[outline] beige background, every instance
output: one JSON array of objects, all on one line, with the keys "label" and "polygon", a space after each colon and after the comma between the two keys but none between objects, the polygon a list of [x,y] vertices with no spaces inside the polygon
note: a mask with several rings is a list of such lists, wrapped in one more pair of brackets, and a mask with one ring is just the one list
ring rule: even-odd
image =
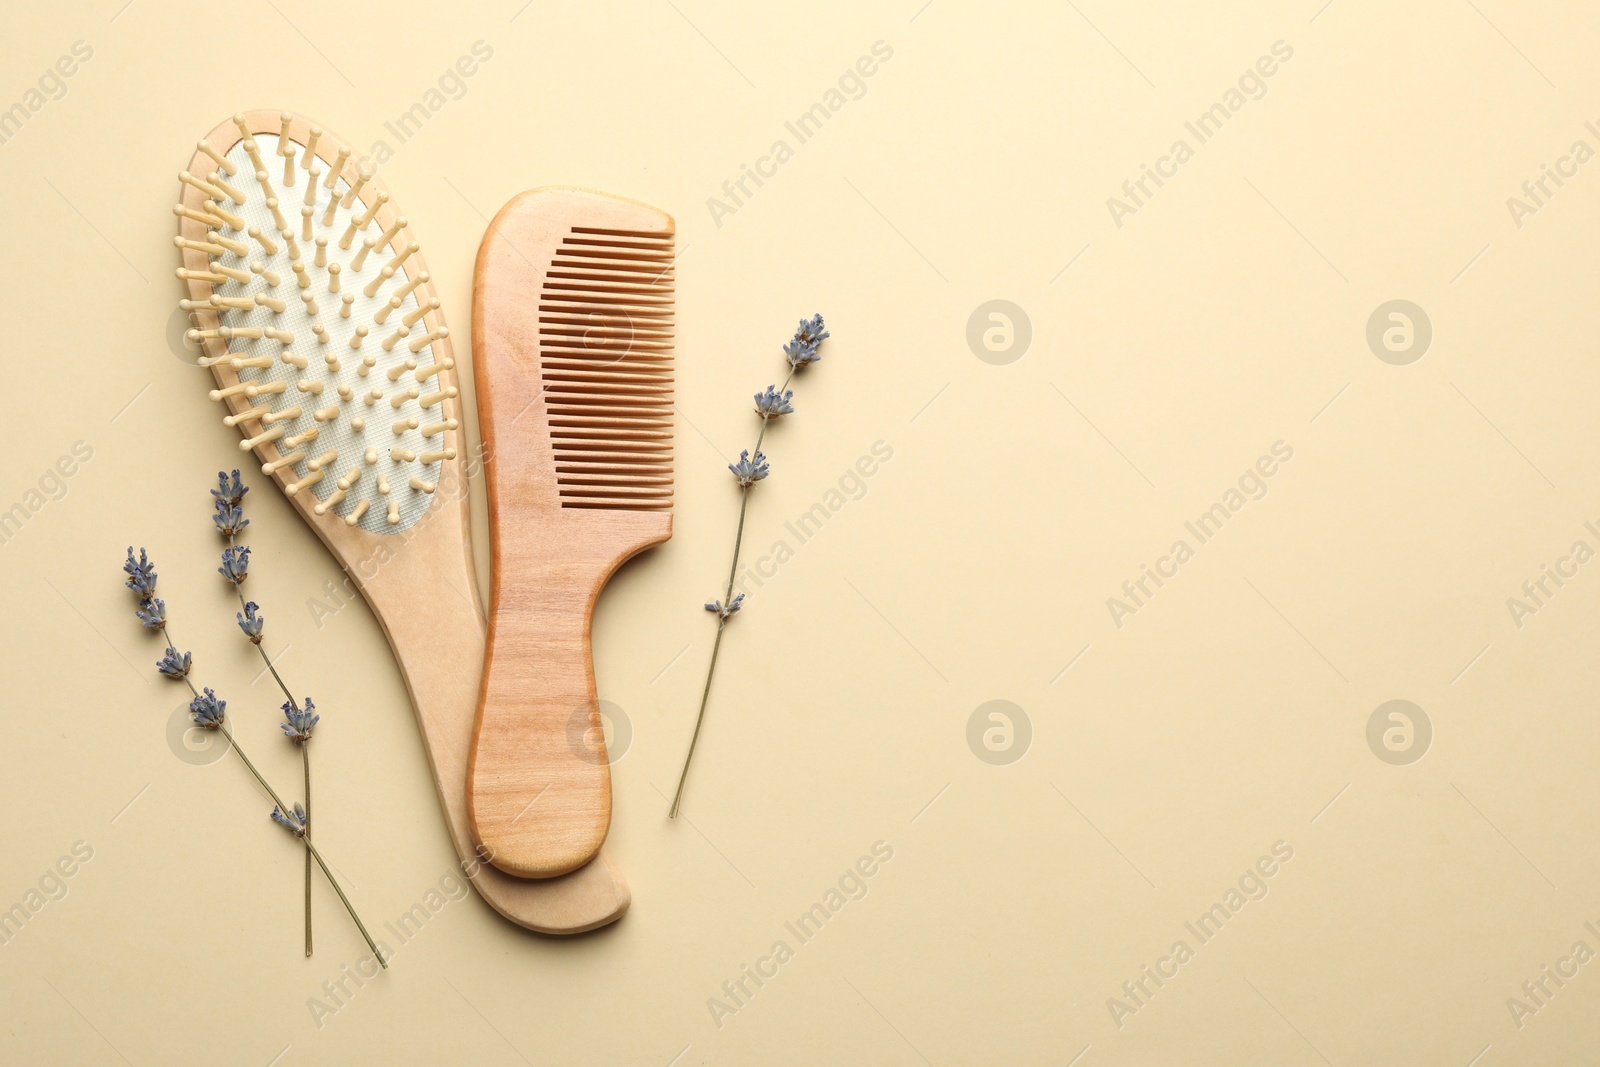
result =
[{"label": "beige background", "polygon": [[[94,55],[0,152],[8,253],[0,265],[15,395],[0,480],[0,510],[19,502],[78,440],[94,455],[0,550],[9,699],[0,908],[21,900],[77,841],[94,856],[0,953],[0,1059],[14,1063],[335,1063],[1538,1064],[1593,1062],[1600,964],[1590,962],[1519,1028],[1506,1001],[1600,927],[1594,656],[1600,565],[1589,564],[1519,629],[1505,602],[1597,525],[1595,303],[1600,163],[1589,163],[1519,228],[1505,202],[1600,120],[1600,16],[1581,5],[1462,0],[1204,5],[829,3],[788,11],[698,0],[605,4],[248,4],[213,15],[152,0],[12,10],[0,97],[8,107],[80,39]],[[214,564],[207,480],[239,455],[195,371],[171,352],[174,176],[197,138],[238,108],[293,107],[366,147],[480,39],[494,55],[382,170],[422,239],[454,330],[466,338],[473,257],[487,217],[518,190],[549,183],[589,185],[665,207],[680,224],[677,536],[617,576],[594,622],[599,690],[628,720],[609,849],[636,897],[616,927],[568,942],[526,935],[471,897],[450,904],[320,1028],[307,1004],[362,948],[323,891],[315,958],[300,955],[299,859],[238,765],[176,759],[166,734],[177,691],[157,680],[118,570],[125,544],[150,546],[180,635],[274,778],[296,770]],[[412,908],[455,864],[402,685],[382,634],[359,603],[316,625],[309,603],[338,572],[317,539],[255,474],[252,586],[287,677],[318,699],[319,838],[374,928]],[[761,553],[880,439],[894,456],[752,600],[732,630],[682,822],[664,819],[714,630],[699,604],[719,591],[737,499],[723,463],[754,437],[748,395],[781,375],[778,345],[813,310],[835,334],[770,444],[775,473],[753,502],[749,543]],[[1294,458],[1121,629],[1105,603],[1280,440]],[[1119,229],[1105,205],[1279,40],[1294,50],[1267,86]],[[706,1005],[879,840],[895,857],[736,1014],[716,1025]],[[1120,1029],[1107,1005],[1280,840],[1295,858]],[[720,228],[706,203],[881,40],[894,58]],[[1435,338],[1420,362],[1392,367],[1367,349],[1367,317],[1396,297],[1424,308]],[[1391,698],[1423,707],[1435,734],[1421,761],[1393,767],[1367,747],[1368,716]],[[998,297],[1026,310],[1034,340],[1015,363],[980,362],[965,340],[973,309]],[[994,767],[968,749],[968,717],[993,698],[1018,704],[1033,727],[1024,758]]]}]

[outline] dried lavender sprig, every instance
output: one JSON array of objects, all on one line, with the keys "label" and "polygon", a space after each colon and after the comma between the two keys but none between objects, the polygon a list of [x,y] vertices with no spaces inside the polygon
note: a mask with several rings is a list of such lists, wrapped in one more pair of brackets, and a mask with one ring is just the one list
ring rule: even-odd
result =
[{"label": "dried lavender sprig", "polygon": [[668,817],[676,818],[680,810],[688,773],[704,721],[724,630],[730,618],[739,611],[745,598],[743,593],[735,595],[733,591],[742,549],[742,539],[752,484],[769,476],[769,464],[761,449],[770,421],[794,411],[790,402],[794,392],[787,388],[796,373],[821,359],[819,346],[829,335],[818,313],[810,319],[801,319],[793,338],[782,347],[790,368],[782,384],[755,395],[755,406],[762,423],[752,450],[742,453],[739,463],[727,465],[741,488],[741,501],[726,591],[723,599],[706,603],[705,608],[717,615],[717,629],[691,741]]},{"label": "dried lavender sprig", "polygon": [[[189,708],[194,722],[202,728],[219,730],[228,740],[229,745],[275,804],[278,812],[291,810],[266,780],[238,743],[236,737],[227,726],[225,715],[226,701],[217,698],[210,686],[199,690],[191,677],[192,653],[179,652],[174,643],[170,622],[162,605],[157,625],[145,620],[150,617],[157,576],[143,547],[136,562],[130,546],[124,570],[131,576],[125,584],[141,596],[137,613],[146,627],[160,630],[166,645],[162,659],[157,662],[158,671],[165,677],[185,682],[194,697]],[[387,962],[327,864],[308,836],[297,835],[335,890],[381,967],[387,969]]]},{"label": "dried lavender sprig", "polygon": [[[218,471],[218,485],[210,491],[214,499],[213,521],[216,528],[228,541],[218,572],[232,585],[242,610],[236,617],[241,630],[256,648],[267,668],[289,702],[285,707],[298,707],[298,703],[279,673],[263,645],[264,619],[258,612],[258,605],[252,601],[246,601],[242,594],[242,583],[247,579],[250,548],[237,546],[237,536],[250,522],[242,513],[242,502],[250,488],[242,483],[241,472],[235,468],[230,474]],[[313,955],[312,886],[312,857],[308,851],[305,859],[303,884],[304,889],[305,956]],[[304,809],[307,814],[308,835],[311,804],[311,782],[308,747],[309,733],[300,741],[304,786]]]}]

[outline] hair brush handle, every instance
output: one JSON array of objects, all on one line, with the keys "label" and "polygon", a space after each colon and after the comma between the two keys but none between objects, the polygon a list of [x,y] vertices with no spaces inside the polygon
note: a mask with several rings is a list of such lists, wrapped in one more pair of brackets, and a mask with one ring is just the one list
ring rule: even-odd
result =
[{"label": "hair brush handle", "polygon": [[489,513],[492,574],[488,637],[468,784],[468,800],[475,841],[484,857],[502,871],[524,878],[549,878],[575,870],[598,853],[611,817],[610,773],[598,709],[590,643],[591,612],[606,581],[626,558],[670,536],[671,217],[645,205],[580,190],[548,189],[523,194],[506,205],[491,224],[479,250],[474,287],[474,361]]}]

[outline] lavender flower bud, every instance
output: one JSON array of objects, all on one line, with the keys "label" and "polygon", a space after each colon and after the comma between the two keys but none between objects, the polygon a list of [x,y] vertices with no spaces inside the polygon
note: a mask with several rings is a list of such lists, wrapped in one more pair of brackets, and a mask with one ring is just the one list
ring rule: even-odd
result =
[{"label": "lavender flower bud", "polygon": [[806,342],[797,339],[783,345],[783,350],[789,363],[797,370],[820,360],[820,355],[815,344]]},{"label": "lavender flower bud", "polygon": [[175,648],[168,647],[162,659],[157,662],[158,671],[164,676],[176,680],[180,680],[189,674],[192,664],[192,655],[188,652],[178,653]]},{"label": "lavender flower bud", "polygon": [[241,629],[253,644],[261,644],[264,625],[264,618],[257,613],[258,606],[254,601],[245,603],[243,614],[236,613],[236,618]]},{"label": "lavender flower bud", "polygon": [[814,348],[831,335],[825,328],[821,314],[815,314],[810,320],[801,319],[794,337],[795,342],[807,344]]},{"label": "lavender flower bud", "polygon": [[304,710],[297,709],[292,703],[286,702],[281,706],[287,721],[280,725],[288,739],[302,742],[309,741],[314,727],[321,718],[315,712],[314,705],[311,699],[306,697]]},{"label": "lavender flower bud", "polygon": [[149,598],[140,601],[139,606],[136,610],[136,615],[146,628],[161,630],[165,628],[167,621],[164,601],[158,598]]},{"label": "lavender flower bud", "polygon": [[208,687],[203,690],[203,695],[195,697],[189,705],[194,723],[205,729],[217,729],[224,723],[226,702],[217,698],[212,690]]},{"label": "lavender flower bud", "polygon": [[742,451],[739,463],[729,465],[729,469],[733,472],[740,486],[746,488],[769,475],[769,466],[765,456],[757,449],[754,459],[750,458],[748,451]]},{"label": "lavender flower bud", "polygon": [[290,813],[284,814],[276,805],[271,814],[272,820],[298,838],[305,838],[307,830],[307,817],[304,809],[300,802],[295,802]]},{"label": "lavender flower bud", "polygon": [[790,404],[793,393],[792,389],[779,394],[775,386],[769,385],[764,393],[759,393],[754,395],[756,411],[764,419],[775,418],[795,411]]},{"label": "lavender flower bud", "polygon": [[237,505],[218,499],[215,503],[215,513],[212,519],[220,534],[229,537],[235,536],[245,527],[249,525],[249,520],[242,517],[242,509]]},{"label": "lavender flower bud", "polygon": [[244,496],[248,491],[248,487],[243,485],[240,476],[240,471],[236,469],[232,471],[231,478],[225,472],[218,472],[218,487],[210,491],[219,504],[237,505],[241,503]]},{"label": "lavender flower bud", "polygon": [[742,602],[745,598],[745,594],[741,593],[734,596],[725,607],[720,600],[705,603],[705,610],[718,614],[720,621],[725,622],[741,609]]},{"label": "lavender flower bud", "polygon": [[246,579],[251,549],[247,546],[225,548],[222,554],[222,565],[217,570],[225,579],[238,586]]},{"label": "lavender flower bud", "polygon": [[127,558],[123,569],[129,577],[125,584],[130,589],[137,593],[142,601],[149,598],[155,593],[157,577],[153,564],[148,558],[144,547],[140,548],[138,561],[134,559],[132,546],[127,548]]}]

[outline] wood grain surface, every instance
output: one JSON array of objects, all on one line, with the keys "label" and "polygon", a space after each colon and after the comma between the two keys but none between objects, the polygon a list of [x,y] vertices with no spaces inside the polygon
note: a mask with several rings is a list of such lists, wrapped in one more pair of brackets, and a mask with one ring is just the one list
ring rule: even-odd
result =
[{"label": "wood grain surface", "polygon": [[497,867],[520,876],[558,877],[591,860],[606,837],[611,815],[610,775],[597,704],[590,645],[590,622],[599,591],[622,561],[670,537],[671,217],[644,205],[579,189],[541,189],[517,196],[497,214],[480,248],[474,290],[474,357],[491,526],[492,576],[488,642],[469,780],[469,802],[475,841]]}]

